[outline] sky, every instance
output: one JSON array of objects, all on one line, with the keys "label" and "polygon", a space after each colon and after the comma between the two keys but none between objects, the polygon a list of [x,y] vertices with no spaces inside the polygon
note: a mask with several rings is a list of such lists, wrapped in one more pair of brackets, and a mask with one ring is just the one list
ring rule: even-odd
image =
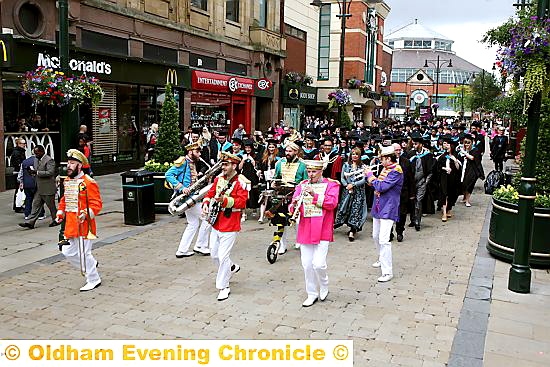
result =
[{"label": "sky", "polygon": [[439,33],[454,41],[453,48],[457,55],[479,67],[491,72],[492,66],[496,59],[496,48],[488,49],[486,45],[479,42],[487,30],[499,26],[515,14],[515,8],[512,4],[519,2],[515,0],[390,0],[385,0],[386,4],[392,8],[386,20],[384,33],[387,34],[413,22],[417,18],[419,23],[434,31]]}]

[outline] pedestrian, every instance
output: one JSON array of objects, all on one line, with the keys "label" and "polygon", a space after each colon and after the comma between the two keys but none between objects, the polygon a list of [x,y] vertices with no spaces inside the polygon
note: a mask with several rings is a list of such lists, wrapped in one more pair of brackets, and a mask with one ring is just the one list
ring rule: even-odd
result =
[{"label": "pedestrian", "polygon": [[495,170],[503,172],[503,163],[505,160],[506,152],[508,148],[508,140],[506,136],[504,136],[504,132],[505,128],[502,126],[498,126],[497,131],[497,135],[493,139],[490,145],[490,156],[493,161],[495,165]]},{"label": "pedestrian", "polygon": [[463,201],[466,207],[471,207],[471,195],[478,179],[479,178],[483,177],[483,172],[481,164],[482,152],[478,149],[473,147],[474,141],[474,137],[470,134],[465,134],[462,149],[458,152],[462,163],[461,180],[462,185]]},{"label": "pedestrian", "polygon": [[[243,141],[244,147],[244,152],[242,156],[242,159],[238,166],[238,171],[244,175],[251,183],[251,188],[249,192],[249,196],[246,208],[255,210],[258,208],[259,194],[259,190],[258,186],[259,182],[259,177],[258,172],[256,166],[256,155],[254,151],[254,141],[250,139],[247,139]],[[242,222],[246,221],[247,217],[246,210],[242,216]]]},{"label": "pedestrian", "polygon": [[392,143],[395,153],[398,158],[397,162],[403,171],[403,183],[400,196],[400,216],[395,225],[398,242],[402,242],[404,238],[404,234],[407,214],[414,212],[415,186],[414,176],[410,162],[407,154],[403,152],[403,146],[398,143]]},{"label": "pedestrian", "polygon": [[[10,166],[13,167],[13,175],[18,176],[21,166],[22,162],[26,159],[26,150],[27,144],[25,138],[15,138],[15,146],[11,154],[10,159]],[[13,209],[16,213],[20,213],[24,211],[23,207],[17,206],[16,203],[16,197],[20,187],[16,187],[13,198]]]},{"label": "pedestrian", "polygon": [[445,135],[443,138],[443,145],[445,152],[437,159],[437,170],[440,184],[439,195],[439,200],[442,210],[442,221],[445,222],[453,216],[452,211],[451,211],[457,200],[461,192],[461,185],[460,181],[461,167],[462,164],[457,157],[456,150],[457,142],[449,135]]},{"label": "pedestrian", "polygon": [[78,150],[82,152],[86,158],[88,163],[87,164],[82,166],[82,169],[84,173],[88,175],[93,176],[93,175],[90,162],[91,162],[91,151],[90,147],[87,142],[87,140],[84,136],[79,138],[79,143]]},{"label": "pedestrian", "polygon": [[56,213],[55,196],[57,188],[56,183],[56,167],[55,162],[49,155],[45,154],[45,148],[38,144],[34,149],[34,154],[36,158],[37,165],[29,167],[28,172],[36,178],[37,187],[37,191],[34,197],[32,205],[32,211],[29,217],[24,223],[20,223],[19,226],[26,228],[32,229],[35,227],[35,223],[39,216],[44,203],[45,203],[50,211],[52,222],[48,225],[51,227],[57,226],[59,224],[56,220]]},{"label": "pedestrian", "polygon": [[222,174],[216,177],[211,188],[204,198],[202,206],[203,215],[208,218],[212,228],[210,239],[211,256],[217,268],[216,287],[219,291],[217,298],[218,301],[226,300],[230,294],[229,282],[232,275],[240,271],[240,266],[232,262],[230,256],[238,234],[241,229],[241,218],[242,212],[246,207],[250,182],[243,175],[239,175],[236,170],[242,158],[227,152],[221,152]]},{"label": "pedestrian", "polygon": [[92,254],[92,241],[97,235],[96,218],[102,208],[102,200],[97,182],[83,172],[82,166],[88,163],[86,157],[79,151],[71,148],[67,153],[67,177],[64,181],[64,194],[60,200],[56,218],[56,223],[65,220],[64,236],[70,244],[62,247],[62,253],[72,265],[80,269],[86,279],[86,284],[80,288],[81,292],[93,290],[101,285],[101,279],[97,270],[98,263]]},{"label": "pedestrian", "polygon": [[399,220],[400,195],[403,182],[403,171],[397,162],[397,158],[393,146],[389,146],[381,148],[380,158],[383,169],[379,176],[375,177],[370,168],[371,167],[367,167],[367,178],[368,184],[372,186],[374,190],[374,201],[371,213],[373,218],[373,239],[378,252],[378,260],[371,265],[376,268],[381,268],[381,275],[378,279],[379,282],[385,282],[390,281],[393,277],[392,252],[390,239],[390,235],[394,222]]},{"label": "pedestrian", "polygon": [[[19,188],[24,190],[25,196],[25,200],[24,215],[26,220],[30,217],[32,210],[32,205],[33,199],[37,191],[36,177],[29,172],[32,168],[37,166],[37,159],[35,156],[31,156],[23,161],[17,179],[19,183]],[[44,210],[42,205],[39,217],[39,219],[44,219]]]},{"label": "pedestrian", "polygon": [[414,211],[413,220],[409,226],[410,227],[415,226],[416,231],[420,231],[420,227],[423,209],[423,201],[427,193],[428,186],[432,178],[434,165],[436,161],[432,154],[428,149],[424,147],[424,138],[419,134],[413,134],[411,137],[414,143],[414,150],[411,154],[410,162],[414,175],[416,194],[414,202]]},{"label": "pedestrian", "polygon": [[234,139],[240,139],[241,141],[243,140],[245,135],[246,135],[246,132],[243,124],[239,124],[237,129],[233,132],[232,137]]},{"label": "pedestrian", "polygon": [[[186,146],[187,155],[176,160],[173,165],[165,174],[166,181],[174,190],[174,195],[188,195],[192,194],[189,188],[198,181],[198,176],[201,153],[201,142],[197,141]],[[208,239],[210,228],[207,222],[201,220],[201,205],[194,205],[185,212],[185,216],[187,219],[187,225],[183,233],[177,250],[175,254],[176,258],[180,258],[193,256],[194,252],[189,250],[194,238],[195,234],[199,231],[194,251],[205,255],[209,255],[208,244]]]},{"label": "pedestrian", "polygon": [[330,242],[334,241],[334,222],[336,209],[338,205],[338,200],[340,185],[338,181],[323,177],[324,162],[317,160],[309,160],[305,162],[309,179],[304,180],[296,187],[290,207],[292,215],[297,209],[301,217],[298,222],[297,239],[301,253],[301,261],[304,272],[307,299],[302,303],[302,307],[310,307],[318,300],[324,301],[327,297],[329,292],[328,286],[329,282],[326,261]]}]

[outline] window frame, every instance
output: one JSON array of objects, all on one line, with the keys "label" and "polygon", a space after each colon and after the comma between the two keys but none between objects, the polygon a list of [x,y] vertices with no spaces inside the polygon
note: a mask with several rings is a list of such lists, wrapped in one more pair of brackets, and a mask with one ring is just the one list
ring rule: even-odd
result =
[{"label": "window frame", "polygon": [[[208,0],[190,0],[190,6],[204,11],[208,11]],[[195,5],[194,2],[200,2],[200,5]]]},{"label": "window frame", "polygon": [[[329,80],[330,76],[330,34],[331,12],[331,4],[323,4],[319,10],[319,26],[318,49],[318,61],[317,80]],[[321,46],[322,37],[324,39],[328,39],[328,46]],[[326,50],[328,56],[321,58],[321,49]],[[322,36],[322,31],[324,28],[328,29],[327,35]],[[321,62],[324,65],[321,68]],[[325,63],[327,67],[324,67]]]},{"label": "window frame", "polygon": [[[225,17],[226,21],[234,22],[235,23],[240,23],[240,0],[226,0],[225,3]],[[232,9],[232,14],[229,10]],[[233,14],[234,13],[232,17],[229,16]]]}]

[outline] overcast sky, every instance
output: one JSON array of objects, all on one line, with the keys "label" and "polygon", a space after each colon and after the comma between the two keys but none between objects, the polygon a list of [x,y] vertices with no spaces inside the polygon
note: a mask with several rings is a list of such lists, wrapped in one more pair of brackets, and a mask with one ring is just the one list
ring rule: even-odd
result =
[{"label": "overcast sky", "polygon": [[385,34],[398,29],[418,19],[418,23],[423,25],[445,36],[454,41],[453,48],[457,55],[480,67],[490,71],[495,60],[495,49],[488,49],[485,44],[479,42],[486,31],[501,24],[514,15],[515,8],[512,4],[520,1],[514,0],[384,0],[392,8],[385,22]]}]

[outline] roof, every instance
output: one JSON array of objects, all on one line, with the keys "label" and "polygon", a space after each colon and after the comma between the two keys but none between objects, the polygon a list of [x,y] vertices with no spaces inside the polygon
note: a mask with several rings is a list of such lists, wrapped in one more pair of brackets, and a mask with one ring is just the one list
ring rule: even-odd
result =
[{"label": "roof", "polygon": [[449,41],[454,42],[454,41],[447,37],[426,27],[422,24],[418,24],[416,18],[414,22],[403,27],[384,36],[384,42],[388,42],[392,40],[407,39],[423,39],[430,40],[434,39],[445,40]]},{"label": "roof", "polygon": [[[400,68],[414,68],[423,69],[424,64],[426,59],[430,60],[437,59],[438,54],[440,56],[440,60],[452,60],[453,69],[475,72],[481,72],[482,69],[455,54],[443,51],[438,51],[429,49],[421,50],[398,49],[393,51],[392,67],[393,69]],[[428,64],[430,68],[436,68],[432,65]],[[446,64],[442,69],[447,67]]]}]

